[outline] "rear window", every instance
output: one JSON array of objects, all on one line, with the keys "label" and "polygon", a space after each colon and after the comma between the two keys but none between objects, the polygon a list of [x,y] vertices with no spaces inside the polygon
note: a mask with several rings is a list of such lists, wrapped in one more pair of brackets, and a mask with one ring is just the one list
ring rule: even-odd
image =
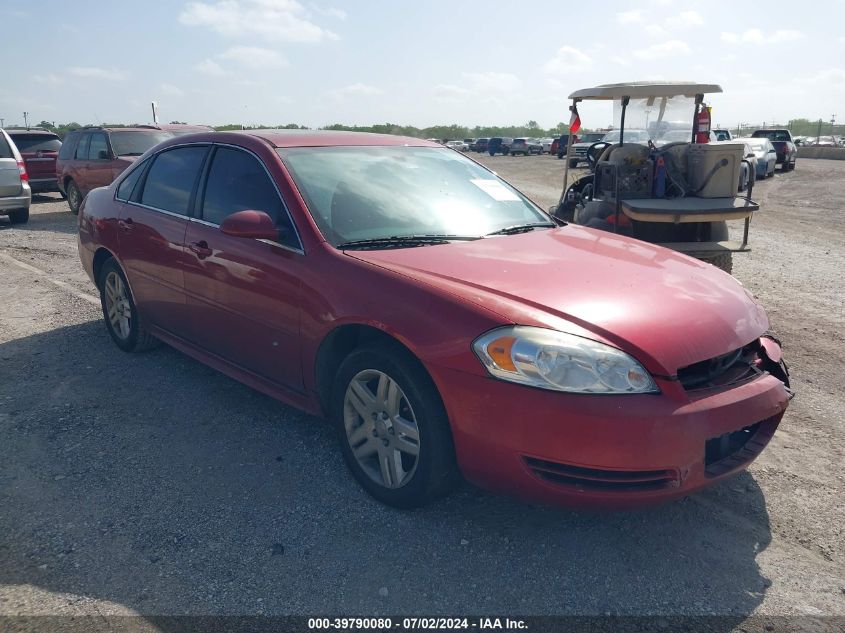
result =
[{"label": "rear window", "polygon": [[57,135],[21,135],[9,134],[13,141],[21,152],[52,151],[58,152],[62,145]]},{"label": "rear window", "polygon": [[770,130],[759,130],[761,131],[756,131],[751,135],[755,138],[766,138],[772,141],[790,141],[789,133],[784,131]]},{"label": "rear window", "polygon": [[139,156],[143,154],[148,150],[173,136],[170,132],[155,130],[148,131],[114,131],[110,133],[110,138],[113,151],[116,156]]}]

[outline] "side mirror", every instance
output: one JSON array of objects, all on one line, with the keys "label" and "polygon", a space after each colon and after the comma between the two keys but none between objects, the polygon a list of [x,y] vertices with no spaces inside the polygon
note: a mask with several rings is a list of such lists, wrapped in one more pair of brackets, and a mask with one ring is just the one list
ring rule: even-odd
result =
[{"label": "side mirror", "polygon": [[279,237],[279,230],[268,214],[262,211],[250,210],[244,210],[232,214],[225,218],[220,227],[222,233],[235,237],[258,239],[265,239],[277,241]]},{"label": "side mirror", "polygon": [[102,160],[106,160],[110,159],[108,150],[100,150],[98,153],[98,159]]},{"label": "side mirror", "polygon": [[746,155],[746,158],[752,158],[756,155],[752,152]]}]

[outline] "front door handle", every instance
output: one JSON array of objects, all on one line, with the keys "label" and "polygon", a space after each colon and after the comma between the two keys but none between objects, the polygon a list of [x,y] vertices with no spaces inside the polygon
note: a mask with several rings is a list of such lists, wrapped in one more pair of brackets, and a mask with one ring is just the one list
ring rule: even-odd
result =
[{"label": "front door handle", "polygon": [[208,257],[212,255],[213,251],[208,245],[206,241],[202,240],[202,241],[189,243],[190,250],[196,254],[199,259],[203,259]]}]

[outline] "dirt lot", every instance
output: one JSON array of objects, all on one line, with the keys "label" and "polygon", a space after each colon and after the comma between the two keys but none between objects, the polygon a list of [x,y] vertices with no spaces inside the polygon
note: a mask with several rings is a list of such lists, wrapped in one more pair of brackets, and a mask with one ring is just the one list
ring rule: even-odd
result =
[{"label": "dirt lot", "polygon": [[[845,161],[799,160],[797,171],[757,184],[756,193],[763,206],[752,223],[752,253],[735,257],[734,274],[762,300],[784,345],[798,394],[772,444],[745,474],[686,500],[644,512],[600,515],[531,506],[466,486],[445,501],[414,513],[391,510],[369,499],[347,473],[325,424],[266,398],[166,347],[136,357],[123,354],[108,340],[91,285],[76,259],[74,219],[58,196],[38,196],[29,225],[14,227],[0,221],[0,614],[386,614],[721,614],[728,630],[750,615],[845,615],[845,559],[842,412],[845,408],[845,233],[841,220],[845,186]],[[564,161],[544,156],[482,158],[545,208],[557,199]]]}]

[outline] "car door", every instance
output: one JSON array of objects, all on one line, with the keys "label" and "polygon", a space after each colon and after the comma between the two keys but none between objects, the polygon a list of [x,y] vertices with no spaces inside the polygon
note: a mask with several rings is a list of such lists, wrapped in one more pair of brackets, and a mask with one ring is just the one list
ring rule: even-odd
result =
[{"label": "car door", "polygon": [[[185,270],[185,289],[191,322],[198,324],[188,335],[194,343],[238,366],[271,382],[296,390],[303,390],[300,351],[300,284],[298,271],[303,264],[304,255],[296,232],[279,191],[269,172],[257,156],[243,149],[230,146],[215,146],[206,171],[202,195],[198,197],[199,217],[189,220],[185,240],[189,260]],[[281,229],[278,242],[229,236],[220,231],[220,224],[232,213],[249,209],[267,212]]]},{"label": "car door", "polygon": [[100,187],[109,185],[112,181],[111,159],[110,152],[106,135],[102,132],[92,132],[90,136],[85,167],[86,175],[86,183],[82,194],[87,194],[90,190]]},{"label": "car door", "polygon": [[189,145],[164,150],[131,170],[118,186],[115,197],[125,201],[120,209],[118,223],[119,257],[124,267],[134,298],[143,318],[150,323],[183,338],[192,326],[187,321],[184,287],[184,274],[187,258],[184,241],[188,215],[193,203],[203,163],[209,150],[209,145]]}]

